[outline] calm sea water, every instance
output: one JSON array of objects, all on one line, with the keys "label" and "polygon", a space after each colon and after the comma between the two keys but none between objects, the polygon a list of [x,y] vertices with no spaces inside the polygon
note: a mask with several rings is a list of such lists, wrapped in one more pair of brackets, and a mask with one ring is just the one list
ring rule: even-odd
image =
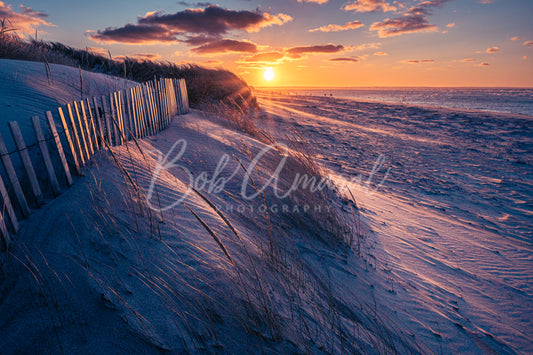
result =
[{"label": "calm sea water", "polygon": [[533,116],[533,88],[407,88],[403,87],[391,88],[362,87],[358,88],[286,88],[274,90],[296,95],[330,96],[341,98],[350,98],[359,100],[434,106],[507,113],[520,114]]}]

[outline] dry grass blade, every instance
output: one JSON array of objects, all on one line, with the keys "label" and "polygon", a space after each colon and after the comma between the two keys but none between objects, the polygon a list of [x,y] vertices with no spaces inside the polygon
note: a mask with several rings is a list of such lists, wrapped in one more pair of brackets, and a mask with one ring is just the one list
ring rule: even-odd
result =
[{"label": "dry grass blade", "polygon": [[202,225],[212,237],[219,246],[231,263],[232,265],[236,265],[232,259],[227,250],[211,228],[186,204],[184,204],[195,217]]},{"label": "dry grass blade", "polygon": [[230,222],[214,204],[206,197],[200,192],[193,187],[189,185],[189,187],[207,203],[221,218],[225,223],[231,230],[238,239],[242,242],[242,240],[236,230]]}]

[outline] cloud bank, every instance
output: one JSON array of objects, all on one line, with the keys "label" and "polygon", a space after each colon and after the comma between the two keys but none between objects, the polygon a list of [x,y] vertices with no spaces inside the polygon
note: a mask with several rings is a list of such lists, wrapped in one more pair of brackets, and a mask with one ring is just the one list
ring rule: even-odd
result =
[{"label": "cloud bank", "polygon": [[291,16],[282,13],[275,15],[267,13],[254,12],[243,10],[238,11],[225,9],[215,5],[210,5],[203,9],[188,9],[170,14],[166,14],[160,11],[147,12],[144,16],[137,18],[137,23],[115,28],[111,27],[101,30],[90,36],[92,40],[99,42],[133,44],[145,44],[183,42],[194,45],[205,44],[221,40],[222,36],[231,31],[239,30],[249,32],[256,32],[266,27],[277,25],[282,25],[292,20]]},{"label": "cloud bank", "polygon": [[0,1],[0,20],[6,19],[5,23],[8,29],[13,29],[18,32],[26,34],[34,34],[37,27],[41,25],[44,26],[54,26],[53,24],[47,21],[48,16],[45,12],[35,11],[29,7],[20,4],[20,12],[13,11],[12,5],[6,4],[2,1]]}]

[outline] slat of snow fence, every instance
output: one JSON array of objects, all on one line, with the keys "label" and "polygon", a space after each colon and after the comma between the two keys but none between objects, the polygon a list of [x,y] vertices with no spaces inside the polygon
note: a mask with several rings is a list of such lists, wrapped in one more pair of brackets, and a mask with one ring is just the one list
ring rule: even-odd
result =
[{"label": "slat of snow fence", "polygon": [[102,125],[103,120],[101,115],[100,106],[98,105],[97,98],[93,96],[93,100],[95,113],[97,133],[98,140],[97,138],[97,146],[100,145],[104,146],[103,145],[103,123]]},{"label": "slat of snow fence", "polygon": [[32,122],[35,134],[47,173],[52,190],[54,196],[60,195],[61,191],[52,163],[46,141],[41,127],[40,120],[41,119],[37,116],[32,117]]},{"label": "slat of snow fence", "polygon": [[[9,249],[11,242],[11,238],[9,233],[6,227],[4,220],[4,217],[1,213],[0,216],[0,233],[1,233],[4,246],[7,249]],[[1,251],[1,247],[0,249]]]},{"label": "slat of snow fence", "polygon": [[82,170],[80,165],[80,161],[78,159],[78,154],[76,151],[73,139],[72,138],[67,122],[63,113],[63,112],[62,108],[58,108],[58,111],[60,119],[67,141],[73,160],[74,166],[77,174],[81,176],[82,174]]},{"label": "slat of snow fence", "polygon": [[90,159],[90,155],[86,138],[86,132],[84,127],[77,102],[73,102],[74,106],[77,120],[76,122],[77,126],[76,127],[80,137],[80,142],[82,150],[82,155],[84,154],[85,163],[86,161],[87,163]]},{"label": "slat of snow fence", "polygon": [[92,155],[94,155],[94,149],[93,147],[92,140],[87,117],[87,114],[84,101],[81,101],[80,103],[82,114],[82,124],[85,137],[86,135],[88,148],[89,154],[90,152],[89,158],[89,160]]},{"label": "slat of snow fence", "polygon": [[73,184],[72,178],[67,162],[61,142],[60,138],[58,134],[52,114],[50,111],[47,111],[46,114],[48,124],[48,128],[49,128],[57,150],[60,158],[60,160],[67,183],[69,187]]},{"label": "slat of snow fence", "polygon": [[76,125],[73,114],[72,113],[72,108],[70,104],[67,104],[67,109],[73,135],[74,139],[75,147],[75,151],[76,155],[80,158],[80,162],[81,166],[85,166],[85,158],[82,149],[79,136],[78,134],[78,130],[76,129]]},{"label": "slat of snow fence", "polygon": [[17,233],[19,228],[18,220],[15,212],[12,205],[11,200],[8,193],[5,185],[2,178],[0,176],[0,194],[2,198],[2,204],[1,215],[4,216],[6,211],[12,226],[14,232]]},{"label": "slat of snow fence", "polygon": [[[89,98],[86,98],[85,102],[87,107],[88,114],[89,114],[88,118],[90,122],[89,123],[89,128],[92,134],[91,135],[91,139],[93,144],[94,150],[94,152],[98,151],[99,147],[98,142],[98,138],[96,129],[95,124],[95,120],[92,113],[90,102]],[[96,107],[95,105],[95,117],[96,115]]]},{"label": "slat of snow fence", "polygon": [[30,186],[36,203],[38,207],[42,205],[44,201],[41,189],[39,185],[37,177],[32,163],[23,137],[21,132],[17,121],[12,121],[8,123],[15,143],[21,160],[23,164],[24,169],[29,180]]},{"label": "slat of snow fence", "polygon": [[106,141],[109,146],[111,146],[111,130],[110,117],[110,112],[107,105],[107,100],[105,96],[102,96],[101,100],[102,100],[104,118],[105,122],[105,143]]},{"label": "slat of snow fence", "polygon": [[16,173],[9,154],[6,147],[3,139],[0,134],[0,155],[3,165],[8,177],[9,181],[17,199],[18,204],[20,208],[23,218],[27,218],[30,214],[30,209],[24,194]]},{"label": "slat of snow fence", "polygon": [[[65,177],[67,186],[71,187],[74,181],[71,172],[75,171],[76,175],[83,176],[82,168],[101,147],[122,145],[128,140],[154,135],[166,128],[176,114],[186,113],[189,109],[186,84],[184,79],[154,79],[123,91],[113,92],[106,96],[83,99],[66,105],[67,118],[62,108],[57,108],[62,129],[60,133],[51,111],[45,111],[47,127],[52,137],[47,140],[38,116],[32,117],[32,124],[42,160],[38,160],[38,164],[43,164],[54,196],[60,195],[61,191],[57,173]],[[27,199],[10,156],[5,144],[0,134],[0,158],[8,179],[9,186],[5,185],[0,175],[0,194],[2,206],[0,212],[0,243],[9,248],[11,241],[10,231],[16,233],[20,228],[16,210],[20,209],[21,218],[27,218],[31,212]],[[27,176],[31,193],[38,207],[44,203],[44,197],[22,133],[17,122],[13,121],[9,125],[24,172],[18,172]],[[51,160],[56,149],[60,160]],[[63,147],[62,139],[66,139],[67,147]],[[54,162],[61,165],[54,167]],[[51,152],[48,145],[53,148]]]}]

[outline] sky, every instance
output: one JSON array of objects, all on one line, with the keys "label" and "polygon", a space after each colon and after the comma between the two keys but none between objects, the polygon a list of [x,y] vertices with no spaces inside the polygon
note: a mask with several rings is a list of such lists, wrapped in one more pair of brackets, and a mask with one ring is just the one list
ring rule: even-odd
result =
[{"label": "sky", "polygon": [[20,2],[0,1],[0,19],[7,18],[21,35],[35,36],[36,29],[40,39],[59,42],[78,48],[91,48],[94,52],[108,53],[118,59],[126,56],[140,59],[169,61],[179,64],[192,63],[231,70],[254,86],[358,87],[373,86],[464,86],[533,87],[533,0],[308,0],[237,0],[205,2],[158,0],[145,1],[133,0],[52,1],[24,0]]}]

